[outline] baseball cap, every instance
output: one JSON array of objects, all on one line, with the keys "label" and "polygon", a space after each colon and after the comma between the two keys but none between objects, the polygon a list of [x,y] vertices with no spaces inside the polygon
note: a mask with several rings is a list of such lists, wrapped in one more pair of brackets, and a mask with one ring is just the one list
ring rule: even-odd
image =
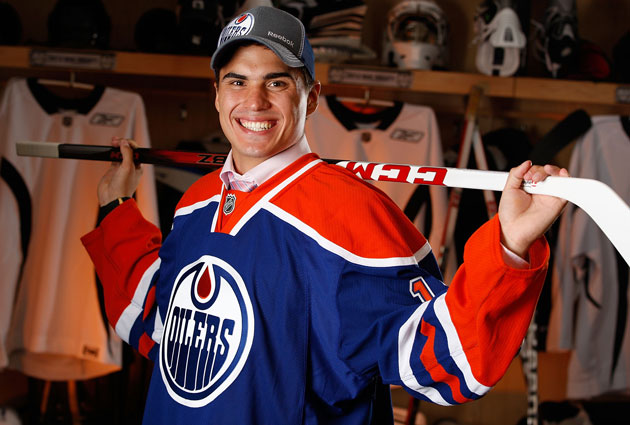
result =
[{"label": "baseball cap", "polygon": [[306,35],[304,26],[301,21],[289,13],[273,7],[265,6],[260,6],[251,9],[241,14],[231,21],[221,32],[216,50],[212,57],[211,66],[218,77],[219,70],[229,58],[233,48],[244,41],[252,41],[262,44],[270,49],[287,65],[291,67],[305,67],[313,79],[315,78],[314,53]]}]

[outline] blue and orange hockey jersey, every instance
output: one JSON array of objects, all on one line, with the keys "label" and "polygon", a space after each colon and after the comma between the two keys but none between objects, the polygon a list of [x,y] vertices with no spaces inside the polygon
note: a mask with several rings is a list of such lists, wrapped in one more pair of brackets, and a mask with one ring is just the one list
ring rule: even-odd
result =
[{"label": "blue and orange hockey jersey", "polygon": [[487,223],[468,241],[464,262],[447,291],[427,241],[387,196],[340,167],[324,163],[313,153],[299,159],[249,193],[226,190],[216,172],[203,177],[186,192],[176,210],[172,230],[162,245],[158,229],[143,218],[132,199],[111,212],[97,229],[82,238],[104,285],[110,321],[122,338],[155,361],[145,412],[145,423],[275,424],[369,424],[376,381],[403,386],[415,397],[448,406],[480,398],[500,379],[517,352],[529,324],[544,278],[549,248],[542,238],[529,249],[530,270],[509,269],[502,261],[498,218]]}]

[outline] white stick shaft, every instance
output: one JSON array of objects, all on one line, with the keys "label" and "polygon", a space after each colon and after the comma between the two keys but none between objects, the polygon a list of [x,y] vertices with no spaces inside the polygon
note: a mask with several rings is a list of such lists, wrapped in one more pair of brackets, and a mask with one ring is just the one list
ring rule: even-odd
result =
[{"label": "white stick shaft", "polygon": [[[530,182],[523,182],[523,190],[532,194],[548,195],[563,198],[583,209],[597,224],[630,266],[630,207],[607,185],[597,180],[569,177],[550,176],[535,185]],[[509,173],[505,172],[441,167],[426,167],[397,164],[382,164],[341,161],[336,164],[354,172],[360,177],[370,180],[381,181],[395,181],[412,183],[441,185],[456,188],[500,191],[504,189]]]}]

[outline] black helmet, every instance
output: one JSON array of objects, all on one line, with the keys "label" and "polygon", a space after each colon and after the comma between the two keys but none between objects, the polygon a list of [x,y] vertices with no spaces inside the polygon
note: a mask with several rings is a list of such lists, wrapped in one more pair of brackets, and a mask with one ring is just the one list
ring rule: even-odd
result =
[{"label": "black helmet", "polygon": [[89,48],[108,49],[111,30],[111,22],[104,5],[100,0],[58,0],[48,18],[48,40],[50,45],[55,46],[75,48]]},{"label": "black helmet", "polygon": [[219,20],[219,12],[216,0],[179,0],[179,22],[180,44],[183,53],[206,55],[212,55],[216,47],[218,39],[222,26]]},{"label": "black helmet", "polygon": [[5,2],[0,2],[0,45],[16,45],[20,43],[22,36],[22,26],[20,17],[14,7]]},{"label": "black helmet", "polygon": [[152,8],[143,13],[136,24],[135,29],[134,37],[136,45],[139,51],[153,53],[164,53],[169,54],[176,53],[177,49],[178,32],[177,25],[177,17],[175,11],[162,8]]}]

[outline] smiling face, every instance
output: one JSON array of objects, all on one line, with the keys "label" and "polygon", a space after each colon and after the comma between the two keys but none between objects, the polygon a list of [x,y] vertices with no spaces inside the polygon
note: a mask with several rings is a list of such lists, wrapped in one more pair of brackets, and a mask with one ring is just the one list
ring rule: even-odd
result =
[{"label": "smiling face", "polygon": [[317,81],[311,88],[307,88],[301,69],[289,67],[269,49],[259,44],[251,44],[237,49],[230,60],[221,68],[218,79],[215,83],[216,91],[215,105],[219,113],[220,122],[223,132],[231,144],[235,168],[240,173],[244,173],[267,159],[299,142],[304,136],[305,117],[315,111],[321,86]]}]

